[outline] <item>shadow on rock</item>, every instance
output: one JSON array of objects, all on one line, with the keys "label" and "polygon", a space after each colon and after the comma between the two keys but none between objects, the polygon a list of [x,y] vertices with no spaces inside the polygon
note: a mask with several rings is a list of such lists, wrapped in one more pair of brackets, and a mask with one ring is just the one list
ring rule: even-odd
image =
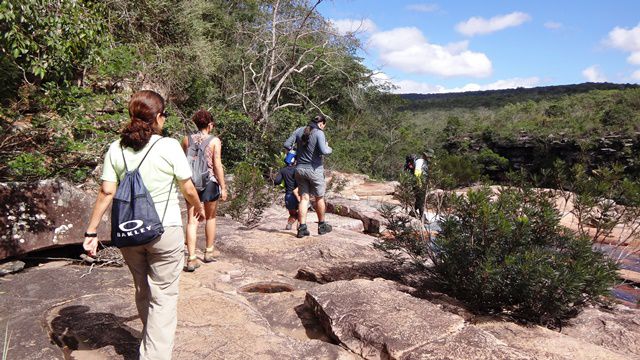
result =
[{"label": "shadow on rock", "polygon": [[124,359],[137,360],[140,333],[124,323],[138,318],[135,316],[124,318],[110,313],[98,312],[91,312],[89,307],[82,305],[75,305],[62,308],[51,322],[51,331],[50,336],[52,341],[64,350],[93,350],[105,347],[112,346],[117,354],[122,355]]},{"label": "shadow on rock", "polygon": [[296,314],[300,320],[305,330],[306,335],[309,339],[318,340],[328,343],[339,345],[339,341],[335,340],[329,335],[323,327],[313,310],[305,303],[299,305],[294,308]]}]

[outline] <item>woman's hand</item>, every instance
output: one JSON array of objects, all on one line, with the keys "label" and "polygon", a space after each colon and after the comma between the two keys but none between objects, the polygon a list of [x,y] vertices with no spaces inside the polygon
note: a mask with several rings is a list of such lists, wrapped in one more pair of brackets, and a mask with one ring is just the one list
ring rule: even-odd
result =
[{"label": "woman's hand", "polygon": [[220,199],[221,201],[225,201],[227,200],[227,196],[228,196],[226,188],[221,188],[221,192]]},{"label": "woman's hand", "polygon": [[206,218],[204,207],[201,205],[196,211],[194,208],[194,215],[196,219],[200,222],[204,221]]},{"label": "woman's hand", "polygon": [[181,191],[185,199],[190,205],[194,207],[194,215],[198,221],[202,221],[206,218],[204,208],[201,203],[196,190],[190,177],[189,179],[179,180],[178,183]]},{"label": "woman's hand", "polygon": [[93,257],[97,254],[98,240],[96,231],[103,215],[107,209],[112,200],[117,188],[117,182],[103,181],[91,214],[90,220],[87,229],[87,234],[96,234],[96,236],[86,236],[83,242],[83,247],[89,256]]},{"label": "woman's hand", "polygon": [[96,256],[98,244],[98,238],[96,237],[85,237],[83,243],[83,247],[89,256],[94,257]]}]

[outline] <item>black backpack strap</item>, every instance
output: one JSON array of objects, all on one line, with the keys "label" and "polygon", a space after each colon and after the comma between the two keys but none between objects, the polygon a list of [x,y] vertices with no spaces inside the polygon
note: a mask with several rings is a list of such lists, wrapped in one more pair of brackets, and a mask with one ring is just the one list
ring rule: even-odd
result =
[{"label": "black backpack strap", "polygon": [[125,171],[128,172],[128,168],[124,154],[123,148],[121,145],[121,151],[125,167]]},{"label": "black backpack strap", "polygon": [[[144,161],[151,150],[155,145],[157,143],[162,139],[162,137],[159,139],[155,141],[157,142],[154,142],[146,153],[143,158],[138,165],[138,169],[140,167],[143,161]],[[125,171],[127,172],[129,171],[128,168],[124,154],[124,150],[123,152],[124,147],[121,144],[121,151],[125,167]]]},{"label": "black backpack strap", "polygon": [[174,182],[174,178],[172,178],[170,187],[169,192],[165,206],[165,208],[162,216],[161,223],[163,223],[166,213],[168,206],[168,205],[170,198],[171,193]]},{"label": "black backpack strap", "polygon": [[139,168],[140,166],[146,158],[147,156],[155,145],[162,139],[162,137],[159,139],[155,141],[157,142],[154,142],[146,153],[145,155],[138,165]]}]

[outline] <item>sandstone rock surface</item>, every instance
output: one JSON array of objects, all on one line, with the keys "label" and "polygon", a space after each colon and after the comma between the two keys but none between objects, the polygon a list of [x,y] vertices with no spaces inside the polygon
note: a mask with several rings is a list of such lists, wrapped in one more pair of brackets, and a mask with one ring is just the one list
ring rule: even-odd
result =
[{"label": "sandstone rock surface", "polygon": [[463,359],[529,359],[526,353],[510,349],[502,344],[490,334],[467,325],[461,317],[444,311],[438,306],[396,290],[392,282],[384,281],[353,280],[349,281],[339,281],[317,287],[307,292],[306,305],[313,309],[327,332],[335,339],[346,346],[352,351],[366,359],[423,359],[440,358]]},{"label": "sandstone rock surface", "polygon": [[[622,307],[606,312],[596,308],[586,310],[559,331],[489,319],[479,319],[459,309],[460,304],[448,303],[446,296],[423,298],[414,296],[404,277],[391,273],[389,262],[372,246],[375,238],[362,233],[358,225],[361,221],[330,214],[326,218],[335,227],[333,232],[319,237],[315,232],[314,213],[308,214],[312,236],[297,240],[294,230],[284,230],[286,210],[273,205],[256,228],[248,229],[224,216],[218,218],[217,248],[222,252],[218,261],[203,265],[193,273],[182,273],[180,285],[179,316],[173,359],[331,359],[352,360],[365,358],[386,359],[628,359],[640,357],[640,310]],[[135,359],[141,326],[135,309],[131,277],[127,269],[81,265],[76,262],[51,262],[0,278],[0,325],[7,323],[12,334],[7,356],[12,359]],[[204,246],[203,226],[200,226],[199,249]],[[396,280],[369,280],[380,276]],[[54,235],[50,227],[42,233]]]},{"label": "sandstone rock surface", "polygon": [[[95,195],[79,190],[68,182],[56,180],[45,180],[34,183],[0,183],[0,260],[13,256],[39,249],[44,249],[64,245],[82,243],[85,228],[95,201]],[[109,219],[106,215],[98,229],[99,236],[103,239],[109,239]]]}]

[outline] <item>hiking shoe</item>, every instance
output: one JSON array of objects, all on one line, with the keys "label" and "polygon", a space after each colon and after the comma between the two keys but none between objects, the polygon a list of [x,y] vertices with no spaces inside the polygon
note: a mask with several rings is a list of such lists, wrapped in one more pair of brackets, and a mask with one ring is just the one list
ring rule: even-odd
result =
[{"label": "hiking shoe", "polygon": [[324,222],[325,223],[320,223],[318,226],[318,234],[321,235],[328,233],[332,231],[332,226]]},{"label": "hiking shoe", "polygon": [[185,269],[186,272],[194,272],[199,266],[200,268],[200,262],[196,259],[192,260],[188,260]]},{"label": "hiking shoe", "polygon": [[220,252],[218,250],[206,251],[205,249],[204,258],[204,262],[206,262],[207,263],[216,261],[216,258],[220,256]]},{"label": "hiking shoe", "polygon": [[287,223],[286,227],[285,225],[285,230],[290,230],[292,229],[292,225],[294,224],[291,223]]},{"label": "hiking shoe", "polygon": [[303,224],[298,227],[296,238],[302,238],[310,235],[310,233],[306,225],[307,224]]}]

